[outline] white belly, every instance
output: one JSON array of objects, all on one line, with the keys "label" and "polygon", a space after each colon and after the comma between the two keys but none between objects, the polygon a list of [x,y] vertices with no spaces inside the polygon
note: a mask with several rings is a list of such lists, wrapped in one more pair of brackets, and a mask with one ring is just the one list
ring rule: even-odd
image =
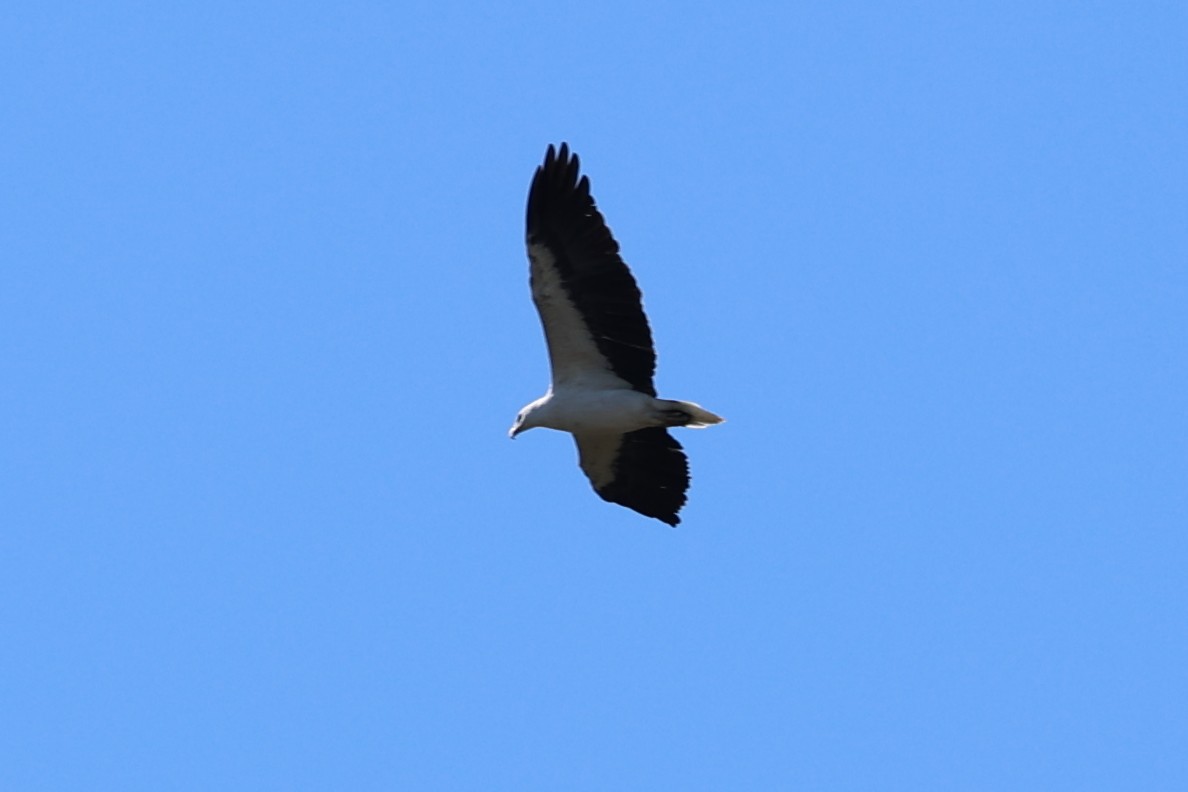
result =
[{"label": "white belly", "polygon": [[541,425],[551,428],[573,433],[594,431],[623,433],[654,425],[652,418],[654,398],[631,389],[599,390],[562,390],[554,392],[544,408]]}]

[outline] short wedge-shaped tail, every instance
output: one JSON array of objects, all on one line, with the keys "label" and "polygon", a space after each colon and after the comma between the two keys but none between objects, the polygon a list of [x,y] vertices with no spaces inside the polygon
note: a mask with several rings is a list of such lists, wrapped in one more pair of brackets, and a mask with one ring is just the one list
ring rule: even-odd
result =
[{"label": "short wedge-shaped tail", "polygon": [[683,411],[691,415],[691,420],[683,426],[687,428],[701,429],[724,422],[725,419],[711,412],[692,402],[672,400],[664,400],[669,408]]}]

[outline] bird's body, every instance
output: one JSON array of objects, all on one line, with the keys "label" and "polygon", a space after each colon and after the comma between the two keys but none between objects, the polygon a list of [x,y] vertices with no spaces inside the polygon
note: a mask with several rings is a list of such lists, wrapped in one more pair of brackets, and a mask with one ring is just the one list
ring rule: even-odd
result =
[{"label": "bird's body", "polygon": [[724,420],[694,403],[657,398],[653,382],[655,352],[637,284],[618,254],[618,247],[590,195],[588,178],[578,178],[579,161],[563,143],[558,154],[550,145],[543,166],[537,169],[528,198],[527,239],[533,298],[541,318],[549,350],[553,382],[547,394],[523,408],[510,433],[512,437],[532,427],[544,427],[572,433],[578,446],[580,464],[599,496],[675,526],[689,483],[687,460],[679,444],[667,432],[666,427],[702,428]]},{"label": "bird's body", "polygon": [[623,433],[653,425],[650,420],[653,398],[632,389],[608,389],[561,387],[548,393],[532,404],[532,421],[534,425],[577,434],[583,432],[608,432]]},{"label": "bird's body", "polygon": [[685,426],[691,428],[702,428],[722,421],[693,403],[661,399],[627,388],[587,388],[561,387],[550,391],[545,396],[529,405],[533,425],[572,433],[599,432],[624,433],[651,427]]}]

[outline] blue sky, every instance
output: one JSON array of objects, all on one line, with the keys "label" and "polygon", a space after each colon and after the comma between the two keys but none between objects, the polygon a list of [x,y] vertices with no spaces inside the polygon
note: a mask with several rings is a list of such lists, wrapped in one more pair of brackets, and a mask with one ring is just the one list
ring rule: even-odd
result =
[{"label": "blue sky", "polygon": [[[401,789],[1183,790],[1188,787],[1188,110],[1188,13],[1179,3],[1042,3],[345,4],[29,4],[6,12],[0,39],[4,122],[0,127],[0,409],[0,787],[20,790]],[[540,430],[508,442],[510,421],[548,382],[543,339],[528,296],[522,225],[527,184],[548,143],[566,140],[581,156],[598,200],[641,283],[659,349],[661,393],[702,403],[730,421],[707,432],[682,432],[695,478],[678,530],[598,500],[579,471],[569,437]]]}]

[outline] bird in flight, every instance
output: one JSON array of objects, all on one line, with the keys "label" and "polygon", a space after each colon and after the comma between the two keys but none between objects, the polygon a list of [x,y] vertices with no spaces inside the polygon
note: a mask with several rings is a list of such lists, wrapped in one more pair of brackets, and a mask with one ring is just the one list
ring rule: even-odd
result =
[{"label": "bird in flight", "polygon": [[642,307],[641,293],[591,195],[588,177],[579,174],[579,159],[563,142],[558,150],[549,145],[543,165],[536,169],[528,197],[526,233],[532,296],[544,328],[553,378],[546,394],[521,409],[508,435],[513,438],[530,428],[543,427],[572,433],[577,446],[580,466],[599,496],[675,527],[690,481],[687,457],[667,429],[672,427],[705,428],[725,420],[692,402],[658,399],[653,382],[656,360],[649,324]]}]

